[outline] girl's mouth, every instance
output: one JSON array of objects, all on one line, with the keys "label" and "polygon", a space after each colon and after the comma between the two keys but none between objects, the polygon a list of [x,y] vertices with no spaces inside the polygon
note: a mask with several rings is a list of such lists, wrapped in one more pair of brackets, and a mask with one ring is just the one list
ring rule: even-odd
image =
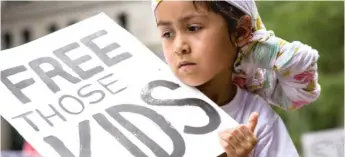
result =
[{"label": "girl's mouth", "polygon": [[195,63],[194,63],[186,61],[181,61],[180,63],[179,61],[178,68],[180,68],[189,66],[193,66],[197,64]]}]

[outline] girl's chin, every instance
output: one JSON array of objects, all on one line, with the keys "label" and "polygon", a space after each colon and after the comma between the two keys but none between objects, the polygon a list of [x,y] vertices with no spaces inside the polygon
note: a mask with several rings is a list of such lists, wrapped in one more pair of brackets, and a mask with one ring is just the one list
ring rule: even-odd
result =
[{"label": "girl's chin", "polygon": [[189,86],[196,87],[200,86],[206,83],[207,81],[202,80],[198,79],[188,78],[183,78],[179,80],[181,80],[181,81]]}]

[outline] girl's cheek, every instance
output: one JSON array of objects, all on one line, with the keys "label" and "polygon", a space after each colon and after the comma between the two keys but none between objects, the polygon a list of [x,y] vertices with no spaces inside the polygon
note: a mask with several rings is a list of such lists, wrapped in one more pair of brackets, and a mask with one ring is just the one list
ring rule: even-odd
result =
[{"label": "girl's cheek", "polygon": [[163,48],[163,52],[166,63],[168,64],[173,71],[175,71],[175,65],[174,54],[171,44],[164,43],[162,44]]},{"label": "girl's cheek", "polygon": [[169,54],[165,54],[165,59],[167,63],[170,67],[171,67],[175,66],[172,64],[174,63],[173,60],[173,56]]},{"label": "girl's cheek", "polygon": [[170,67],[170,63],[171,64],[173,59],[171,58],[173,57],[170,51],[164,48],[163,47],[163,52],[165,60],[169,65]]}]

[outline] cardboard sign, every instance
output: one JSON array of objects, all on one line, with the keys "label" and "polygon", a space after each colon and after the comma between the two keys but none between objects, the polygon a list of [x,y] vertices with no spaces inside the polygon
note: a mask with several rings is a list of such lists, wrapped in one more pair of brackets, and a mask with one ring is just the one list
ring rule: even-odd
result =
[{"label": "cardboard sign", "polygon": [[22,136],[43,156],[50,157],[98,157],[103,156],[132,157],[214,157],[224,152],[219,143],[218,131],[233,127],[238,124],[210,100],[200,92],[181,83],[170,71],[169,67],[134,37],[115,23],[112,19],[102,13],[22,46],[1,52],[1,81],[0,88],[1,96],[0,111],[2,116],[19,131]]},{"label": "cardboard sign", "polygon": [[303,157],[343,157],[344,155],[344,130],[342,129],[331,129],[333,130],[329,130],[317,132],[308,133],[303,135],[302,137],[303,153]]}]

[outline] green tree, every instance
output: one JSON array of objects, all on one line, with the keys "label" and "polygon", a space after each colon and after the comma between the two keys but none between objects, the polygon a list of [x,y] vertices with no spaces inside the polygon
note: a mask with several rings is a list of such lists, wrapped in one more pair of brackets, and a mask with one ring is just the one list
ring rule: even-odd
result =
[{"label": "green tree", "polygon": [[286,40],[291,41],[297,40],[309,45],[318,50],[320,55],[319,68],[322,73],[335,73],[343,71],[344,59],[344,2],[338,1],[316,1],[294,2],[285,2],[257,1],[259,12],[267,29],[274,31],[276,35]]}]

